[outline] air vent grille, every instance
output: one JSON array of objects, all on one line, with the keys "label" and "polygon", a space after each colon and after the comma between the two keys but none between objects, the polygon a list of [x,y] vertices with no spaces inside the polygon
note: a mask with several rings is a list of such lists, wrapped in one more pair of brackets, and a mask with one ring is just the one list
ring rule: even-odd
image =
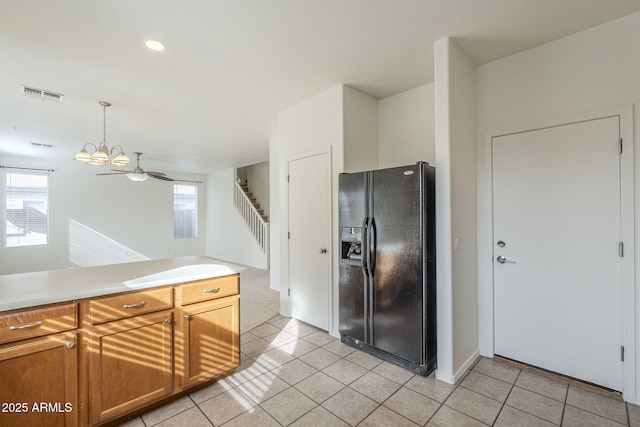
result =
[{"label": "air vent grille", "polygon": [[21,85],[21,92],[26,96],[34,98],[38,98],[42,100],[53,101],[57,102],[62,103],[64,99],[64,95],[53,92]]},{"label": "air vent grille", "polygon": [[42,143],[30,142],[31,146],[34,148],[48,149],[52,149],[56,147],[54,145]]}]

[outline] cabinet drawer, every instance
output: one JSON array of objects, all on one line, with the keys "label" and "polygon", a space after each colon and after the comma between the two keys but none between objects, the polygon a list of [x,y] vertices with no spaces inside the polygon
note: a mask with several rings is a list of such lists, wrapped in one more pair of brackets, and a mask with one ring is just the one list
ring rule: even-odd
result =
[{"label": "cabinet drawer", "polygon": [[202,280],[184,284],[179,289],[181,305],[190,304],[219,298],[239,293],[239,275],[234,275]]},{"label": "cabinet drawer", "polygon": [[91,300],[89,303],[89,314],[91,323],[96,324],[125,318],[141,314],[148,313],[173,307],[172,288],[167,287],[163,288],[123,294],[111,297],[107,297]]},{"label": "cabinet drawer", "polygon": [[0,316],[0,344],[16,341],[23,339],[45,335],[56,332],[66,331],[77,327],[77,303],[63,305],[39,309],[28,310],[24,311]]}]

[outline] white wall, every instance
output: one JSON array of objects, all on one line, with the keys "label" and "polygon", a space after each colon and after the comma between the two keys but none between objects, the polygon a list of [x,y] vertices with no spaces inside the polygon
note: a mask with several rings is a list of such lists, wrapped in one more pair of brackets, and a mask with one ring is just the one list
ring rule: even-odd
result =
[{"label": "white wall", "polygon": [[[54,169],[49,178],[49,244],[41,247],[4,248],[4,241],[0,247],[0,274],[4,274],[74,267],[69,258],[70,248],[70,233],[81,232],[84,243],[82,259],[88,263],[112,263],[190,255],[203,255],[205,251],[206,224],[205,219],[206,193],[206,183],[199,184],[199,238],[173,240],[173,183],[152,179],[139,183],[133,182],[122,176],[98,176],[94,174],[108,172],[108,168],[94,167],[70,160],[65,162],[14,156],[0,156],[0,165],[18,167]],[[202,176],[171,173],[172,178],[203,180]],[[4,208],[4,168],[0,173],[2,183],[0,190],[1,203]]]},{"label": "white wall", "polygon": [[257,201],[266,214],[264,215],[269,215],[269,199],[270,195],[269,176],[270,178],[269,169],[269,162],[263,162],[257,164],[251,165],[246,168],[246,177],[249,187],[251,193],[255,196]]},{"label": "white wall", "polygon": [[448,37],[435,43],[435,118],[436,148],[437,288],[438,357],[437,377],[448,382],[456,382],[478,355],[476,249],[476,203],[475,108],[475,66],[465,53]]},{"label": "white wall", "polygon": [[[613,107],[635,104],[634,122],[636,135],[640,125],[638,107],[640,97],[640,15],[636,13],[524,52],[481,66],[477,68],[477,139],[479,148],[478,165],[478,220],[479,224],[478,249],[480,337],[480,349],[483,354],[491,355],[493,351],[492,286],[491,170],[489,136],[503,130],[527,129],[540,123]],[[636,330],[636,355],[640,354],[640,286],[636,283],[636,324],[626,326]],[[636,174],[635,192],[636,206],[640,198],[640,174]],[[640,163],[640,151],[635,144],[636,165]],[[640,369],[636,369],[636,384],[640,384]],[[638,232],[640,227],[636,227],[635,246],[639,243]],[[640,259],[636,258],[635,265],[637,270],[640,265]],[[636,208],[636,224],[640,218]],[[637,359],[629,362],[638,364]]]},{"label": "white wall", "polygon": [[356,172],[378,168],[379,163],[378,140],[378,104],[376,99],[348,86],[344,86],[343,99],[344,151],[344,165],[343,172]]},{"label": "white wall", "polygon": [[259,268],[266,269],[267,267],[263,253],[252,234],[237,210],[234,203],[235,175],[235,169],[230,168],[211,173],[207,178],[208,186],[206,220],[208,225],[206,239],[206,255],[223,260]]},{"label": "white wall", "polygon": [[424,85],[378,101],[379,137],[379,167],[384,168],[408,165],[421,161],[425,161],[435,166],[435,115],[434,82]]}]

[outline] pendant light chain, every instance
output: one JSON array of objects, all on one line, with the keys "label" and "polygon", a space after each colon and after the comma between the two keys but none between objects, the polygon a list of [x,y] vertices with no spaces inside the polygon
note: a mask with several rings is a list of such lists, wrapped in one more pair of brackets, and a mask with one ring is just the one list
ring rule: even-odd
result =
[{"label": "pendant light chain", "polygon": [[107,105],[103,105],[103,142],[106,142],[106,109]]}]

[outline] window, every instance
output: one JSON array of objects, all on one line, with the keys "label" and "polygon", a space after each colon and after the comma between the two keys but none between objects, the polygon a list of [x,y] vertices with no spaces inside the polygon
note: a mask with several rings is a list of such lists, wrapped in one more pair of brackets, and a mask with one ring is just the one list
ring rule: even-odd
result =
[{"label": "window", "polygon": [[5,247],[18,247],[42,245],[48,244],[48,174],[11,173],[7,172],[5,178]]},{"label": "window", "polygon": [[184,185],[174,184],[174,239],[197,237],[197,185]]}]

